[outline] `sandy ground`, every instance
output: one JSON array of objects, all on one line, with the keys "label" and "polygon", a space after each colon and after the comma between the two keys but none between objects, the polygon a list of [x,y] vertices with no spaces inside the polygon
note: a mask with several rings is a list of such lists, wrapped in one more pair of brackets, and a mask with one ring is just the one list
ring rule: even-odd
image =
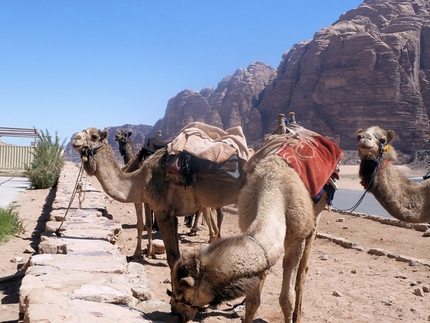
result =
[{"label": "sandy ground", "polygon": [[[326,239],[318,238],[314,244],[305,289],[303,305],[303,322],[310,323],[330,322],[334,323],[355,322],[417,322],[430,321],[430,293],[425,293],[421,296],[415,295],[415,289],[430,286],[430,268],[417,262],[413,263],[397,261],[386,256],[375,256],[363,251],[345,248]],[[38,229],[43,226],[52,196],[49,190],[28,190],[21,194],[17,202],[19,206],[18,211],[25,221],[27,232],[0,246],[0,317],[2,322],[18,322],[17,294],[20,280],[17,271],[28,259],[30,254],[23,252],[30,245],[37,245]],[[366,248],[382,248],[386,251],[429,261],[430,257],[429,238],[424,238],[422,232],[383,224],[360,217],[323,211],[317,231],[346,239]],[[283,322],[282,312],[278,304],[278,300],[282,278],[282,261],[280,261],[271,269],[263,289],[262,302],[254,322]],[[122,204],[106,197],[109,213],[124,224],[117,245],[125,255],[132,255],[136,244],[136,236],[134,208],[132,204]],[[157,259],[145,258],[139,262],[145,267],[150,278],[155,298],[168,302],[166,291],[170,286],[170,276],[164,255],[159,255]],[[235,313],[231,307],[243,300],[239,299],[214,309],[203,312],[196,317],[195,322],[239,322],[243,312]],[[182,217],[179,221],[180,245],[181,250],[193,250],[207,246],[208,236],[207,227],[201,224],[197,237],[188,237],[189,229],[184,225]],[[342,166],[339,187],[349,189],[362,189],[358,183],[356,166]],[[226,212],[222,228],[222,235],[226,236],[238,233],[236,212]],[[404,166],[399,168],[410,176],[414,173]],[[89,178],[93,185],[100,188],[96,178]],[[161,238],[157,232],[154,238]]]}]

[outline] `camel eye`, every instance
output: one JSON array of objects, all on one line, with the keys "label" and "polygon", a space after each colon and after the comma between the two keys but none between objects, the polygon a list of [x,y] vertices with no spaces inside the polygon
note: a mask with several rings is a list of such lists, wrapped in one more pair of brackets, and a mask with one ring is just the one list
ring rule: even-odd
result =
[{"label": "camel eye", "polygon": [[91,136],[92,140],[97,140],[98,138],[98,136],[97,135],[93,135]]},{"label": "camel eye", "polygon": [[380,139],[380,142],[383,144],[387,143],[386,142],[386,137],[385,139],[384,137]]}]

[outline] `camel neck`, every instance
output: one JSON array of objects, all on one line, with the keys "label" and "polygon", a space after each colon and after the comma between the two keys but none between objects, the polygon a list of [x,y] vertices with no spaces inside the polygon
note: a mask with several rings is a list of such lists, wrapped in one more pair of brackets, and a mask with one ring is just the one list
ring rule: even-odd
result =
[{"label": "camel neck", "polygon": [[426,192],[430,189],[430,182],[417,183],[409,179],[398,171],[392,163],[385,164],[385,166],[382,171],[379,171],[372,185],[369,190],[375,197],[378,201],[390,215],[399,220],[410,223],[421,223],[430,221],[430,211],[429,213],[430,202],[426,196]]},{"label": "camel neck", "polygon": [[96,167],[95,175],[102,186],[104,191],[111,197],[116,200],[122,202],[131,203],[129,202],[136,203],[143,202],[142,199],[141,189],[138,187],[143,184],[143,169],[132,173],[124,173],[116,160],[111,147],[108,145],[104,145],[94,156],[94,160]]}]

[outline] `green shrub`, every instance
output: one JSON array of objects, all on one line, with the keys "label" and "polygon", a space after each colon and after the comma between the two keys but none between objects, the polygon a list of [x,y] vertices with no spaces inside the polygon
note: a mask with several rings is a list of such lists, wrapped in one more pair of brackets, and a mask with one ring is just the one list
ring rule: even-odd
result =
[{"label": "green shrub", "polygon": [[18,214],[13,207],[9,207],[5,208],[0,207],[0,243],[8,241],[9,238],[15,234],[24,232],[23,221],[19,219]]},{"label": "green shrub", "polygon": [[46,133],[40,130],[40,140],[37,141],[34,152],[34,160],[30,165],[26,165],[24,174],[32,184],[33,188],[40,189],[51,188],[56,184],[60,173],[64,165],[64,156],[63,152],[65,139],[61,145],[60,140],[56,132],[55,141],[46,129]]}]

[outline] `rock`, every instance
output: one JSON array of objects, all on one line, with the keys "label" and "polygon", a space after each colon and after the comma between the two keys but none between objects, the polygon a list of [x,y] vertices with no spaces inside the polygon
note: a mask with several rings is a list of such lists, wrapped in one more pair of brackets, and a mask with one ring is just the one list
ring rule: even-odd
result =
[{"label": "rock", "polygon": [[155,254],[164,254],[166,252],[163,240],[159,239],[154,239],[152,242],[153,246],[153,250]]},{"label": "rock", "polygon": [[430,291],[430,285],[423,285],[422,288],[425,293],[429,293]]},{"label": "rock", "polygon": [[414,291],[414,295],[422,297],[424,297],[424,292],[422,288],[416,288]]},{"label": "rock", "polygon": [[30,246],[27,246],[24,251],[24,253],[29,253],[33,254],[37,252]]},{"label": "rock", "polygon": [[23,259],[23,257],[16,256],[14,257],[9,261],[13,263],[18,263],[22,261]]},{"label": "rock", "polygon": [[429,228],[430,227],[426,224],[414,224],[413,227],[416,231],[426,232]]},{"label": "rock", "polygon": [[387,252],[384,250],[380,248],[372,248],[368,250],[368,254],[371,254],[379,256],[383,256],[387,255]]},{"label": "rock", "polygon": [[336,291],[334,291],[332,295],[338,297],[343,297],[343,296],[340,292]]}]

